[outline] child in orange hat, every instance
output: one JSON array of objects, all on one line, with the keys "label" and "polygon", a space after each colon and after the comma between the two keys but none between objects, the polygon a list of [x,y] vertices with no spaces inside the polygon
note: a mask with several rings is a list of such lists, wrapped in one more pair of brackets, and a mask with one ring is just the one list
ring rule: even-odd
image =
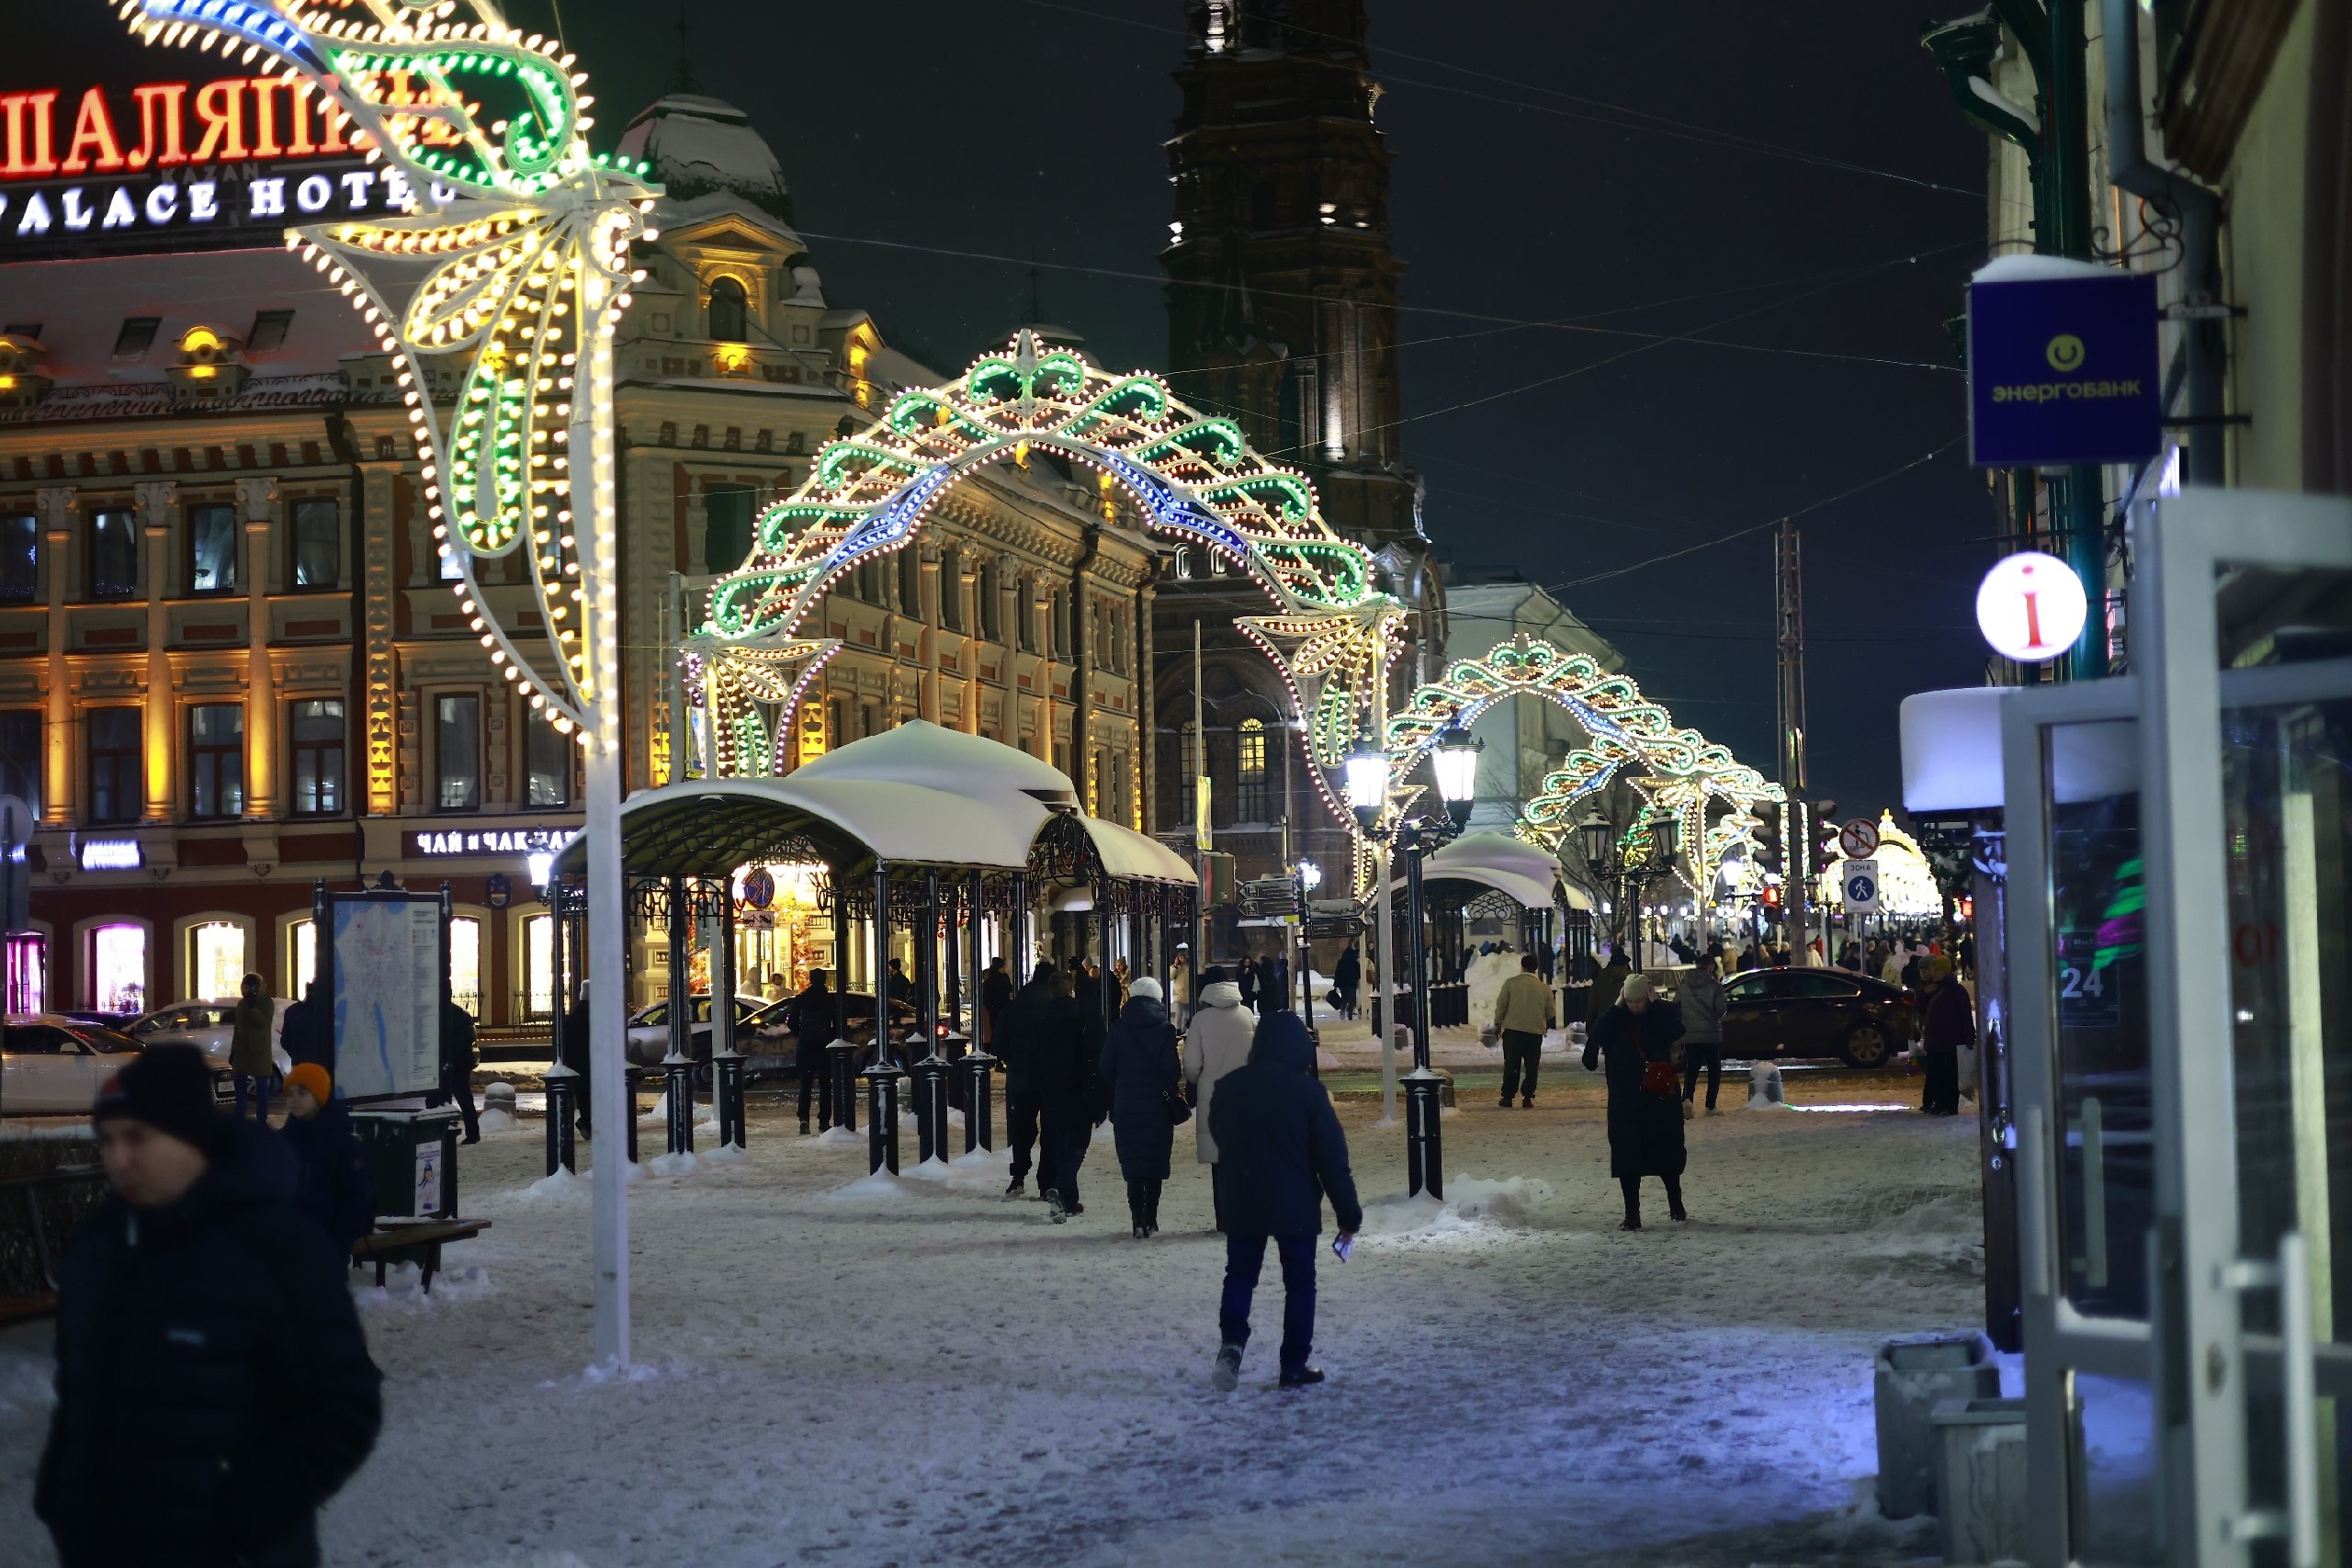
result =
[{"label": "child in orange hat", "polygon": [[307,1060],[293,1066],[285,1076],[285,1097],[288,1113],[282,1132],[298,1156],[298,1181],[294,1205],[326,1234],[347,1257],[351,1245],[374,1229],[372,1177],[367,1157],[352,1130],[345,1103],[334,1098],[331,1074],[323,1065]]}]

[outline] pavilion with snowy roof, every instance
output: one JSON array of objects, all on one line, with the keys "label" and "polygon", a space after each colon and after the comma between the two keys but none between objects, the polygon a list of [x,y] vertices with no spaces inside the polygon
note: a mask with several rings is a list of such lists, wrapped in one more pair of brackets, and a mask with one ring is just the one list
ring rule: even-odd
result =
[{"label": "pavilion with snowy roof", "polygon": [[[1547,983],[1558,985],[1566,976],[1554,964],[1554,944],[1564,910],[1590,908],[1589,899],[1563,877],[1557,858],[1544,847],[1509,833],[1467,833],[1425,857],[1422,869],[1424,908],[1430,925],[1430,1020],[1432,1026],[1466,1023],[1470,1018],[1469,987],[1464,977],[1472,921],[1517,920],[1517,952],[1538,953]],[[1401,876],[1392,886],[1403,888]]]}]

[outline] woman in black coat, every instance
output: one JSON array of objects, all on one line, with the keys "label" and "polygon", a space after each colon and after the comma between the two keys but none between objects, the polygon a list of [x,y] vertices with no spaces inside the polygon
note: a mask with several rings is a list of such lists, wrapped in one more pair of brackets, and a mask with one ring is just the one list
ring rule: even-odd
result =
[{"label": "woman in black coat", "polygon": [[[1608,1084],[1608,1134],[1611,1155],[1611,1172],[1620,1182],[1625,1206],[1622,1230],[1641,1230],[1640,1179],[1653,1175],[1664,1179],[1672,1220],[1687,1221],[1679,1180],[1687,1163],[1679,1082],[1671,1074],[1671,1049],[1681,1032],[1679,1019],[1670,1010],[1656,1006],[1652,984],[1645,975],[1626,977],[1618,999],[1594,1023],[1583,1060],[1588,1071],[1597,1068],[1597,1056],[1605,1058]],[[1651,1064],[1668,1064],[1663,1094],[1644,1088]]]},{"label": "woman in black coat", "polygon": [[1179,1082],[1181,1061],[1177,1040],[1154,979],[1136,980],[1127,1002],[1107,1034],[1100,1057],[1101,1073],[1110,1089],[1110,1114],[1117,1153],[1126,1184],[1134,1237],[1141,1241],[1158,1231],[1158,1208],[1163,1184],[1170,1175],[1173,1132],[1170,1105]]}]

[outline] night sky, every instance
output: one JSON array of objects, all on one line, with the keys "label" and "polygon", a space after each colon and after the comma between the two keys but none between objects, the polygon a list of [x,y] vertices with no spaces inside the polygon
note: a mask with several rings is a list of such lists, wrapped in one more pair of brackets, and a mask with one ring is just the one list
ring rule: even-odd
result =
[{"label": "night sky", "polygon": [[[1814,790],[1853,812],[1898,803],[1897,703],[1909,691],[1979,682],[1985,655],[1970,610],[1996,520],[1983,483],[1965,465],[1963,387],[1943,324],[1984,252],[1984,135],[1963,125],[1916,36],[1918,13],[1866,0],[1815,0],[1799,23],[1725,0],[1654,6],[1492,0],[1474,7],[1373,0],[1372,56],[1393,168],[1393,243],[1406,263],[1403,452],[1428,479],[1427,526],[1442,555],[1460,567],[1510,567],[1548,586],[1625,651],[1633,675],[1685,722],[1773,771],[1770,531],[1709,543],[1804,508]],[[1182,45],[1180,0],[860,0],[854,5],[689,0],[687,56],[696,88],[745,107],[776,149],[831,302],[870,309],[888,340],[949,373],[1030,312],[1033,257],[1046,319],[1075,327],[1113,368],[1162,367],[1167,339],[1156,258],[1170,215],[1165,155]],[[593,74],[602,143],[678,75],[677,6],[560,0],[562,29]],[[55,53],[107,39],[113,7],[79,0],[74,9],[20,7],[6,85],[62,78]],[[1454,651],[1483,652],[1494,628],[1457,619]],[[553,26],[550,0],[526,0],[509,14],[528,28]]]}]

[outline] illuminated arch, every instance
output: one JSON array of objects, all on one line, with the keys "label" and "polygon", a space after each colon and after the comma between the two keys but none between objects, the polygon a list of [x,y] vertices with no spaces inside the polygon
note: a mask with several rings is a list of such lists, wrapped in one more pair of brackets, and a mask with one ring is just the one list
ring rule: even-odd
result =
[{"label": "illuminated arch", "polygon": [[[1452,660],[1440,680],[1419,689],[1408,705],[1388,720],[1385,739],[1393,788],[1400,786],[1419,756],[1450,726],[1466,728],[1497,702],[1519,695],[1539,696],[1562,707],[1584,728],[1591,742],[1567,755],[1523,807],[1514,831],[1529,840],[1553,849],[1573,826],[1575,804],[1630,767],[1639,775],[1632,781],[1645,798],[1624,839],[1630,844],[1646,840],[1650,823],[1668,814],[1677,818],[1685,852],[1708,874],[1759,825],[1751,809],[1756,804],[1783,799],[1783,790],[1694,730],[1677,727],[1666,708],[1645,697],[1630,676],[1606,671],[1591,658],[1519,633],[1481,658]],[[1710,799],[1724,799],[1733,809],[1711,829],[1705,821]]]},{"label": "illuminated arch", "polygon": [[1237,621],[1282,671],[1306,723],[1305,745],[1319,788],[1338,820],[1351,821],[1327,778],[1355,744],[1378,672],[1395,654],[1403,604],[1374,589],[1373,558],[1325,523],[1313,485],[1302,472],[1270,462],[1250,447],[1234,421],[1193,411],[1150,373],[1112,374],[1024,331],[945,386],[899,392],[869,428],[826,444],[798,490],[761,514],[751,560],[713,585],[689,666],[700,700],[714,710],[715,771],[723,775],[779,772],[775,754],[748,755],[736,742],[735,716],[754,704],[765,708],[764,735],[790,734],[787,718],[817,671],[839,646],[834,638],[797,637],[836,580],[863,562],[906,547],[955,484],[999,462],[1049,449],[1096,471],[1102,493],[1123,488],[1142,510],[1151,530],[1217,551],[1265,592],[1270,613]]}]

